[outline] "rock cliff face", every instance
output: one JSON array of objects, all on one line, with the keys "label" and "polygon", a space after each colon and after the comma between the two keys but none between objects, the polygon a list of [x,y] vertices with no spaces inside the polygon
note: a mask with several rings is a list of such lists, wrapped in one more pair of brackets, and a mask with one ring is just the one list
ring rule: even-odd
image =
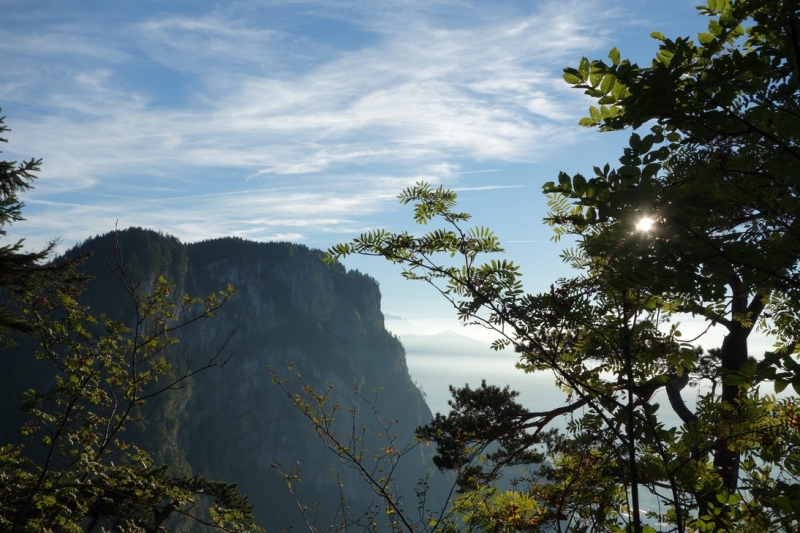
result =
[{"label": "rock cliff face", "polygon": [[[307,504],[320,501],[330,510],[339,505],[339,488],[332,478],[332,470],[343,471],[341,462],[322,446],[317,434],[275,384],[271,383],[266,366],[285,371],[290,360],[305,379],[321,392],[329,384],[334,386],[333,398],[344,407],[355,405],[354,388],[369,398],[378,388],[377,407],[383,421],[400,420],[393,427],[401,443],[412,440],[414,428],[427,422],[432,415],[408,374],[403,347],[384,327],[377,282],[362,274],[322,263],[321,254],[298,245],[255,243],[230,238],[188,245],[189,269],[186,282],[189,293],[204,293],[228,283],[240,291],[214,320],[214,328],[182,341],[183,348],[208,348],[221,341],[222,333],[237,329],[227,350],[234,356],[222,371],[199,376],[186,408],[192,423],[181,433],[191,466],[205,470],[221,479],[237,481],[269,523],[293,504],[283,482],[269,466],[274,462],[301,468]],[[396,476],[414,509],[413,492],[417,479],[424,476],[431,465],[420,447]],[[353,470],[343,470],[345,485],[354,507],[362,507],[375,496]],[[367,424],[372,430],[363,443],[373,454],[378,452],[380,429],[364,404],[358,422]],[[348,437],[347,408],[340,413],[343,436]]]},{"label": "rock cliff face", "polygon": [[[366,485],[320,442],[318,435],[271,379],[267,366],[285,372],[290,360],[303,377],[318,390],[333,384],[335,399],[342,404],[342,434],[348,436],[347,407],[358,403],[353,391],[372,397],[371,391],[379,389],[376,406],[383,421],[398,421],[391,426],[401,444],[412,440],[414,428],[429,421],[432,415],[408,374],[403,347],[384,327],[377,283],[367,275],[322,263],[320,252],[290,243],[258,243],[229,238],[184,245],[170,237],[137,228],[119,232],[118,239],[126,269],[144,290],[161,274],[177,284],[180,292],[203,296],[231,284],[238,292],[215,317],[185,331],[177,347],[181,357],[201,363],[219,350],[231,332],[236,331],[224,350],[232,359],[221,369],[211,369],[195,376],[190,386],[176,393],[144,432],[144,437],[163,459],[180,469],[235,483],[252,500],[260,523],[270,532],[301,524],[295,504],[282,480],[270,465],[276,462],[302,470],[299,498],[306,504],[322,503],[330,512],[340,504],[340,487],[333,479],[332,470],[343,471],[345,489],[355,510],[364,508],[374,497]],[[102,311],[125,321],[126,314],[119,303],[129,301],[105,262],[114,246],[114,234],[92,238],[69,253],[95,252],[85,267],[96,280],[89,282],[84,298],[96,313]],[[396,475],[408,506],[416,512],[415,484],[432,466],[425,447],[417,447]],[[364,404],[355,426],[368,425],[364,446],[377,454],[380,429]]]}]

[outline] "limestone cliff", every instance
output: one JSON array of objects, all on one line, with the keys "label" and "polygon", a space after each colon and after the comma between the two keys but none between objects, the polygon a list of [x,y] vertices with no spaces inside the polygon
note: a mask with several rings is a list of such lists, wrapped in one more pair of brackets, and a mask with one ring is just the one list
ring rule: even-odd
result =
[{"label": "limestone cliff", "polygon": [[[339,504],[338,486],[333,482],[332,471],[344,468],[334,455],[322,447],[319,438],[275,384],[270,383],[266,367],[283,370],[291,360],[306,380],[320,390],[328,384],[337,387],[336,398],[343,406],[354,403],[353,389],[370,396],[372,390],[382,389],[376,404],[383,420],[400,420],[394,427],[400,442],[413,440],[413,429],[432,418],[420,392],[409,377],[402,344],[385,329],[380,306],[380,293],[374,280],[362,274],[322,263],[320,253],[298,245],[248,242],[236,239],[223,239],[188,245],[189,267],[187,291],[200,294],[230,282],[240,292],[214,320],[214,328],[182,341],[183,348],[208,348],[221,341],[220,333],[237,330],[227,350],[235,356],[223,371],[198,377],[187,408],[192,422],[182,434],[191,464],[224,479],[237,481],[242,491],[250,495],[260,513],[276,516],[293,504],[283,483],[268,466],[275,461],[291,467],[299,462],[309,504],[321,500],[329,509]],[[405,467],[396,475],[410,501],[417,480],[432,466],[419,447],[416,457],[407,457]],[[352,470],[344,470],[345,486],[355,508],[373,499],[373,495]],[[364,444],[377,453],[379,429],[362,405],[361,421],[372,429]]]},{"label": "limestone cliff", "polygon": [[[82,298],[96,313],[104,312],[120,320],[131,320],[129,299],[106,263],[116,241],[126,270],[143,291],[161,274],[178,285],[179,292],[203,296],[231,284],[239,292],[224,306],[219,315],[182,333],[176,357],[201,363],[218,350],[231,332],[235,331],[223,353],[232,357],[223,369],[212,369],[195,376],[190,385],[162,403],[139,437],[178,473],[198,473],[211,478],[237,483],[241,491],[250,497],[260,523],[270,532],[300,524],[295,505],[279,475],[269,465],[300,466],[304,482],[300,496],[306,504],[321,502],[330,511],[340,503],[340,488],[333,480],[332,471],[345,468],[335,455],[325,449],[315,431],[271,380],[267,367],[284,370],[290,360],[309,383],[321,389],[329,384],[336,387],[335,397],[345,408],[355,403],[354,390],[366,396],[381,388],[376,407],[384,421],[391,420],[399,442],[412,441],[414,428],[429,421],[431,413],[409,376],[402,344],[384,328],[377,282],[363,274],[323,263],[321,252],[291,243],[256,243],[232,237],[185,245],[176,239],[147,230],[131,229],[90,239],[68,253],[95,252],[86,264],[86,272],[94,277]],[[396,474],[407,504],[416,514],[415,484],[432,466],[426,447],[417,447]],[[352,470],[344,472],[344,485],[354,509],[363,509],[374,496]],[[380,429],[363,409],[356,426],[366,425],[369,431],[362,442],[376,454]],[[12,399],[3,397],[4,411],[11,408]]]}]

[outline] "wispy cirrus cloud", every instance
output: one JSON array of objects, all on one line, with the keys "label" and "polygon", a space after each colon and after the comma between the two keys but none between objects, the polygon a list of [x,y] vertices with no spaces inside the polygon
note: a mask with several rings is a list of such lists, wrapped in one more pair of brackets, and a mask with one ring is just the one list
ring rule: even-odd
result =
[{"label": "wispy cirrus cloud", "polygon": [[[27,203],[35,213],[25,225],[33,236],[59,234],[76,241],[119,218],[122,225],[144,225],[170,231],[187,240],[242,232],[257,239],[289,234],[299,239],[371,227],[387,211],[399,190],[420,178],[457,184],[466,174],[493,170],[498,163],[536,163],[581,136],[573,125],[580,96],[569,91],[560,79],[560,69],[567,59],[604,45],[607,35],[597,20],[620,20],[616,2],[571,1],[535,4],[462,2],[259,3],[207,4],[179,13],[132,11],[103,25],[100,15],[75,3],[66,23],[44,18],[36,26],[3,30],[0,51],[15,61],[0,77],[0,97],[12,129],[12,156],[45,158],[43,176]],[[489,190],[513,185],[497,184],[463,189]]]}]

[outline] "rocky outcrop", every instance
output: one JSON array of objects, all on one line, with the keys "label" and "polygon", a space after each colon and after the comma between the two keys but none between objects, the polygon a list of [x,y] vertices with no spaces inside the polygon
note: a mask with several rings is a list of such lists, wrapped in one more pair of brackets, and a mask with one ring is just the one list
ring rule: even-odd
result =
[{"label": "rocky outcrop", "polygon": [[[161,426],[159,445],[166,460],[185,461],[191,470],[211,478],[238,483],[240,490],[251,498],[260,522],[270,531],[300,524],[294,503],[284,483],[270,465],[277,462],[302,469],[301,499],[310,504],[321,502],[330,511],[340,504],[339,486],[332,474],[345,468],[336,456],[325,449],[315,431],[271,380],[268,367],[285,371],[289,360],[310,384],[321,390],[332,384],[334,398],[343,406],[341,420],[343,436],[353,429],[345,408],[359,404],[355,392],[372,399],[372,390],[378,390],[376,408],[384,422],[389,420],[400,444],[412,440],[414,428],[428,422],[432,414],[409,376],[402,344],[385,329],[377,283],[367,275],[323,263],[320,252],[291,243],[258,243],[229,238],[184,245],[171,237],[133,228],[117,235],[126,269],[145,286],[162,274],[193,295],[206,295],[230,284],[239,292],[224,306],[219,315],[181,334],[180,356],[200,363],[218,350],[230,333],[236,331],[224,351],[232,356],[227,366],[199,374],[177,400],[172,401],[169,416],[152,423]],[[96,252],[86,267],[97,279],[89,284],[85,297],[94,308],[122,316],[114,305],[125,298],[104,262],[114,244],[114,236],[107,235],[87,241],[69,253]],[[417,479],[425,476],[431,464],[425,447],[416,447],[396,476],[408,505],[416,512],[414,490]],[[352,470],[343,469],[344,485],[355,512],[366,507],[374,495]],[[365,424],[364,446],[377,454],[384,437],[368,405],[361,405],[355,428]]]}]

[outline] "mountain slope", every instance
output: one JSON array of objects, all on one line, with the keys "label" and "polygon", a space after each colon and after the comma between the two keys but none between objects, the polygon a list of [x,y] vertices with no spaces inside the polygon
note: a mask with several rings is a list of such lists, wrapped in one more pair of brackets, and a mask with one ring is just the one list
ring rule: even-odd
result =
[{"label": "mountain slope", "polygon": [[[224,368],[204,371],[160,403],[152,416],[140,427],[132,430],[131,437],[179,474],[196,474],[237,484],[254,505],[257,519],[270,532],[300,524],[300,516],[285,483],[270,465],[276,462],[301,469],[303,482],[299,496],[303,503],[325,505],[319,526],[325,526],[340,503],[341,480],[355,514],[363,513],[375,496],[354,472],[347,470],[335,481],[331,472],[345,468],[336,455],[326,450],[315,431],[271,378],[268,367],[283,370],[291,360],[307,382],[320,392],[333,385],[332,398],[343,406],[339,429],[346,438],[353,427],[368,429],[361,442],[375,454],[383,444],[382,429],[363,402],[355,420],[347,420],[347,410],[360,403],[354,392],[369,398],[380,388],[375,405],[384,423],[390,421],[399,443],[412,442],[414,429],[432,418],[421,394],[408,375],[403,346],[385,329],[377,283],[366,275],[321,262],[321,252],[291,243],[255,243],[233,237],[184,245],[175,238],[135,227],[118,233],[95,237],[67,252],[71,255],[94,252],[85,265],[85,272],[94,277],[81,298],[97,315],[101,312],[129,324],[134,318],[129,296],[110,267],[120,261],[139,291],[147,291],[160,275],[177,284],[177,294],[207,295],[231,284],[238,292],[217,315],[184,331],[172,355],[177,366],[190,361],[200,366],[221,349],[230,359]],[[37,373],[29,341],[4,354],[0,407],[6,412],[17,412],[19,392],[32,387],[44,388],[50,378]],[[406,505],[416,513],[415,482],[431,469],[429,449],[419,445],[406,458],[396,474]],[[6,437],[19,421],[10,416],[0,423],[0,434]],[[440,493],[441,482],[434,482],[432,492]]]}]

